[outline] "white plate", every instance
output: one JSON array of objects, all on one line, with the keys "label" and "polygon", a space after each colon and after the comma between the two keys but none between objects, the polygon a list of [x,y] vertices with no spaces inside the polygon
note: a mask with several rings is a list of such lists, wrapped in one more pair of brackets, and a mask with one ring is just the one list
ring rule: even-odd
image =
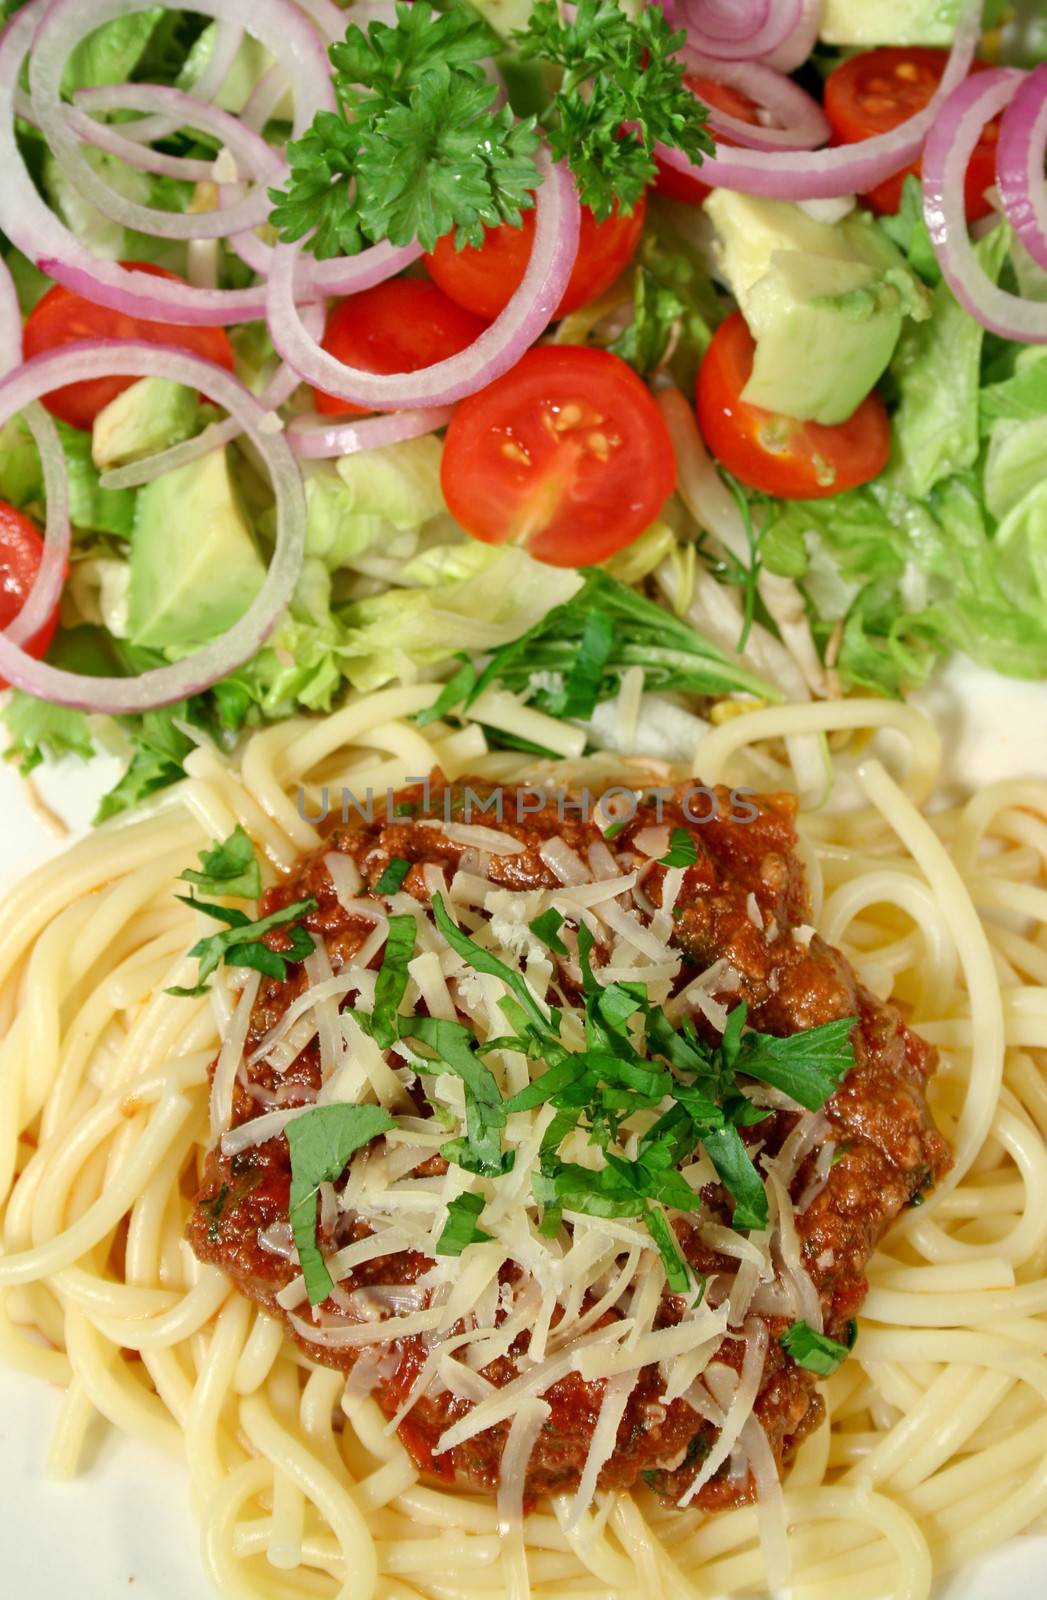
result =
[{"label": "white plate", "polygon": [[[58,1403],[56,1392],[27,1378],[0,1369],[0,1521],[5,1593],[27,1600],[50,1600],[58,1594],[75,1593],[78,1600],[211,1600],[211,1592],[201,1570],[185,1475],[176,1463],[152,1449],[100,1427],[92,1437],[83,1475],[71,1483],[55,1484],[44,1481],[45,1457]],[[946,740],[946,789],[956,793],[1019,774],[1047,776],[1047,686],[1003,680],[958,660],[934,687],[918,698],[934,715]],[[1047,1537],[1025,1537],[941,1585],[937,1600],[1029,1600],[1047,1591]],[[0,772],[0,887],[21,876],[59,847],[56,839],[30,811],[16,774],[4,768]],[[48,803],[75,827],[83,827],[115,775],[113,763],[99,762],[86,772],[80,763],[66,762],[40,778]]]}]

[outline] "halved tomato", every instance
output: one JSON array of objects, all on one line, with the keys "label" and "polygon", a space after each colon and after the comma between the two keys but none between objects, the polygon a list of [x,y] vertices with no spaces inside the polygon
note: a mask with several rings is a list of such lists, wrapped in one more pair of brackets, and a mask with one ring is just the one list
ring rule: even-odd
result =
[{"label": "halved tomato", "polygon": [[[225,331],[217,327],[170,324],[142,318],[101,305],[57,284],[39,300],[25,324],[23,349],[26,359],[77,341],[127,339],[173,346],[204,358],[231,371],[234,366],[233,351]],[[61,421],[90,432],[97,414],[138,379],[131,376],[106,376],[66,385],[42,397],[42,404]],[[149,262],[123,261],[123,267],[178,282],[178,275]]]},{"label": "halved tomato", "polygon": [[586,347],[548,345],[532,348],[510,372],[459,404],[446,435],[441,479],[449,510],[471,535],[488,543],[516,542],[527,546],[536,558],[554,565],[583,565],[602,561],[637,538],[655,518],[675,485],[675,459],[667,428],[648,389],[630,366],[610,352]]},{"label": "halved tomato", "polygon": [[[7,502],[0,501],[0,629],[6,629],[17,617],[30,593],[41,564],[44,546],[42,536],[31,520]],[[57,627],[58,605],[35,636],[21,646],[27,653],[38,659],[45,654]],[[0,689],[9,686],[0,678]]]}]

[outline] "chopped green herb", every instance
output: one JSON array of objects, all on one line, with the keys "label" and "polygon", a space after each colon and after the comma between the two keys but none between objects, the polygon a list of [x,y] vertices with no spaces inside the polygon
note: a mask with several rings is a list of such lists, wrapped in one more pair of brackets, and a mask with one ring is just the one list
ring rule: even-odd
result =
[{"label": "chopped green herb", "polygon": [[565,919],[553,906],[531,921],[529,927],[534,936],[556,954],[566,956],[570,953],[558,935]]},{"label": "chopped green herb", "polygon": [[688,829],[681,827],[677,827],[672,830],[670,840],[670,848],[667,854],[659,859],[659,864],[671,868],[685,868],[696,864],[698,857],[697,844]]},{"label": "chopped green herb", "polygon": [[467,656],[458,655],[463,664],[445,685],[433,705],[415,714],[413,721],[419,726],[425,726],[436,720],[441,720],[464,701],[468,700],[476,684],[478,674],[476,668]]},{"label": "chopped green herb", "polygon": [[[735,1071],[771,1084],[811,1111],[820,1109],[835,1091],[855,1061],[850,1036],[857,1023],[857,1017],[848,1017],[781,1038],[750,1030],[742,1035],[731,1063]],[[740,1006],[731,1015],[744,1017],[746,1007]]]},{"label": "chopped green herb", "polygon": [[435,1058],[427,1060],[418,1070],[436,1075],[447,1072],[460,1078],[465,1089],[467,1134],[465,1139],[451,1141],[440,1150],[445,1159],[487,1176],[497,1176],[511,1169],[515,1153],[502,1154],[500,1136],[507,1114],[496,1080],[480,1056],[477,1041],[469,1028],[459,1022],[429,1017],[400,1018],[400,1036],[415,1038],[435,1051]]},{"label": "chopped green herb", "polygon": [[433,913],[438,929],[453,949],[477,971],[498,977],[505,983],[522,1007],[531,1023],[542,1030],[558,1029],[559,1015],[553,1010],[548,1016],[542,1006],[535,998],[522,974],[514,970],[459,929],[448,913],[441,894],[437,893],[432,898]]},{"label": "chopped green herb", "polygon": [[486,1204],[482,1195],[466,1192],[448,1204],[448,1220],[441,1233],[435,1248],[436,1255],[459,1255],[471,1244],[490,1241],[493,1236],[481,1230],[476,1224]]},{"label": "chopped green herb", "polygon": [[853,1348],[857,1337],[857,1323],[852,1319],[849,1325],[849,1337],[846,1345],[814,1330],[804,1321],[796,1322],[781,1334],[779,1342],[797,1364],[821,1376],[828,1376],[835,1372],[846,1359]]},{"label": "chopped green herb", "polygon": [[[315,899],[304,899],[280,909],[257,921],[252,921],[241,911],[188,897],[177,896],[181,902],[228,925],[224,932],[202,938],[187,953],[199,961],[198,982],[194,987],[170,987],[165,992],[180,997],[193,997],[206,992],[208,979],[223,961],[230,967],[250,967],[278,981],[287,981],[287,962],[300,962],[313,953],[315,946],[312,936],[304,928],[288,926],[318,907]],[[289,950],[275,952],[262,943],[263,935],[278,927],[283,927],[290,942]]]},{"label": "chopped green herb", "polygon": [[391,896],[401,889],[412,864],[407,859],[398,857],[392,859],[384,870],[375,886],[374,892],[379,895]]},{"label": "chopped green herb", "polygon": [[238,824],[231,835],[224,841],[200,853],[201,870],[187,869],[180,874],[181,878],[207,893],[246,899],[257,899],[262,891],[261,876],[253,844],[243,827]]},{"label": "chopped green herb", "polygon": [[290,1221],[310,1305],[320,1304],[331,1292],[334,1284],[316,1240],[316,1199],[320,1183],[337,1181],[355,1152],[395,1125],[392,1117],[381,1107],[338,1103],[312,1109],[287,1123],[286,1133],[291,1159]]},{"label": "chopped green herb", "polygon": [[614,642],[614,622],[607,613],[599,609],[593,609],[587,617],[575,659],[566,678],[558,707],[554,714],[567,718],[587,719],[591,716],[600,698],[604,671],[612,653]]},{"label": "chopped green herb", "polygon": [[218,1238],[218,1224],[224,1210],[225,1204],[230,1191],[228,1184],[223,1183],[216,1197],[209,1202],[202,1203],[200,1209],[210,1217],[207,1233],[208,1240],[212,1242]]},{"label": "chopped green herb", "polygon": [[704,1274],[695,1274],[696,1278],[698,1282],[699,1286],[698,1294],[692,1303],[691,1309],[696,1310],[700,1308],[705,1298],[707,1292],[709,1280],[708,1276]]},{"label": "chopped green herb", "polygon": [[611,823],[603,832],[603,836],[605,840],[612,840],[618,836],[625,828],[627,824],[626,820],[619,820]]},{"label": "chopped green herb", "polygon": [[413,955],[417,931],[416,919],[410,914],[390,916],[388,935],[384,949],[382,965],[376,981],[374,1006],[370,1026],[374,1038],[382,1049],[389,1049],[398,1037],[399,1018],[397,1014],[407,986],[408,978],[407,966]]},{"label": "chopped green herb", "polygon": [[649,1206],[644,1215],[645,1224],[659,1250],[664,1266],[668,1287],[673,1294],[685,1294],[690,1291],[692,1280],[690,1270],[679,1249],[678,1241],[662,1209],[657,1206]]}]

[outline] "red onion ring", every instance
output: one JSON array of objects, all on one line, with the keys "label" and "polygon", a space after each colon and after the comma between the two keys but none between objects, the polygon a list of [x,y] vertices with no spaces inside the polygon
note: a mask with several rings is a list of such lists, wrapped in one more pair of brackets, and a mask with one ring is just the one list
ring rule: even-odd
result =
[{"label": "red onion ring", "polygon": [[[140,317],[182,324],[223,325],[264,317],[265,289],[219,290],[202,289],[121,268],[117,263],[97,260],[46,206],[26,169],[14,134],[14,96],[23,62],[43,21],[49,28],[69,25],[79,38],[111,17],[148,8],[148,0],[33,0],[13,15],[0,37],[0,169],[5,175],[0,191],[0,227],[21,251],[57,281],[97,302]],[[326,51],[311,22],[288,0],[193,0],[193,10],[248,26],[285,64],[295,86],[296,108],[310,119],[318,104],[333,104]]]},{"label": "red onion ring", "polygon": [[759,62],[738,63],[713,60],[685,46],[679,53],[688,71],[741,90],[776,119],[778,126],[754,126],[713,107],[709,108],[709,124],[715,132],[726,133],[742,148],[773,150],[790,149],[795,150],[812,149],[827,142],[831,135],[831,127],[820,105],[803,89],[774,68]]},{"label": "red onion ring", "polygon": [[[43,474],[47,516],[42,560],[30,591],[19,613],[3,633],[13,644],[21,644],[38,633],[57,603],[64,580],[71,536],[68,512],[68,485],[65,459],[53,421],[37,402],[26,407],[24,419],[37,445]],[[22,319],[14,281],[6,264],[0,257],[0,377],[16,371],[22,363]]]},{"label": "red onion ring", "polygon": [[663,162],[703,183],[774,199],[796,201],[833,198],[866,191],[919,159],[923,143],[950,92],[967,76],[980,34],[981,0],[965,0],[945,72],[938,90],[925,109],[889,133],[855,144],[813,152],[753,152],[723,146],[700,166],[692,165],[682,151],[659,145],[656,153]]},{"label": "red onion ring", "polygon": [[34,358],[0,381],[0,426],[35,399],[61,385],[109,374],[134,376],[157,372],[208,394],[237,418],[270,472],[276,501],[276,546],[263,587],[243,617],[220,640],[212,642],[178,663],[148,672],[133,680],[79,676],[32,659],[7,636],[0,636],[0,674],[17,687],[53,703],[109,714],[136,713],[169,704],[204,690],[250,658],[263,645],[291,599],[302,566],[307,510],[300,471],[283,434],[266,433],[262,425],[266,413],[258,401],[226,370],[186,352],[133,341],[102,341],[70,345]]},{"label": "red onion ring", "polygon": [[0,256],[0,375],[5,374],[20,364],[22,359],[23,343],[22,319],[14,280],[4,260]]},{"label": "red onion ring", "polygon": [[1029,73],[1021,84],[1003,117],[997,152],[997,181],[1006,214],[1023,246],[1039,266],[1047,270],[1047,190],[1044,179],[1045,154],[1047,150],[1047,66],[1047,62]]},{"label": "red onion ring", "polygon": [[35,401],[25,407],[24,418],[37,446],[43,475],[46,515],[43,555],[32,586],[18,614],[1,635],[13,645],[21,646],[39,632],[58,604],[65,579],[71,541],[71,529],[69,519],[67,465],[54,423],[43,408]]},{"label": "red onion ring", "polygon": [[287,426],[288,440],[299,459],[331,459],[423,436],[447,425],[453,414],[453,407],[436,407],[390,412],[363,419],[351,418],[339,422],[337,418],[308,415],[297,417]]},{"label": "red onion ring", "polygon": [[[210,102],[215,99],[230,72],[244,40],[244,27],[218,22],[213,50],[203,70],[191,86],[191,94],[199,100]],[[147,142],[160,138],[169,137],[178,130],[179,124],[159,114],[145,118],[133,125],[133,132],[129,132],[128,137]]]},{"label": "red onion ring", "polygon": [[274,64],[258,81],[245,104],[239,119],[244,126],[260,133],[273,115],[277,106],[287,92],[288,84],[286,76],[279,64]]},{"label": "red onion ring", "polygon": [[802,0],[681,0],[678,17],[686,29],[689,43],[703,54],[725,60],[755,60],[778,49],[788,41],[802,19]]},{"label": "red onion ring", "polygon": [[792,33],[780,46],[763,57],[763,63],[783,73],[791,73],[803,64],[811,53],[818,39],[822,18],[823,0],[803,0],[803,13],[801,19]]},{"label": "red onion ring", "polygon": [[[260,135],[249,132],[235,117],[172,87],[133,84],[107,86],[94,91],[82,102],[104,110],[170,107],[176,127],[194,126],[216,135],[260,182],[248,197],[223,210],[184,214],[142,205],[113,190],[88,164],[81,153],[80,140],[61,98],[60,87],[64,59],[56,51],[48,58],[41,48],[35,48],[30,58],[30,83],[34,113],[54,154],[77,187],[102,213],[129,229],[171,240],[220,238],[264,223],[271,209],[266,184],[280,182],[287,167]],[[127,140],[131,152],[137,148]]]},{"label": "red onion ring", "polygon": [[942,272],[957,299],[982,326],[1009,340],[1028,343],[1047,343],[1047,304],[1023,299],[992,284],[982,271],[971,245],[966,218],[963,180],[971,157],[986,124],[1010,103],[1021,74],[1004,67],[976,75],[953,92],[937,120],[925,148],[923,158],[924,214]]},{"label": "red onion ring", "polygon": [[522,282],[498,318],[464,352],[410,374],[377,375],[349,368],[322,350],[303,328],[294,297],[295,270],[301,245],[278,246],[269,283],[269,327],[276,349],[304,380],[326,392],[372,410],[416,409],[447,405],[485,386],[511,367],[546,328],[565,289],[577,252],[580,207],[573,181],[566,169],[553,163],[547,150],[541,149],[538,160],[542,181],[537,193],[536,227],[530,259]]}]

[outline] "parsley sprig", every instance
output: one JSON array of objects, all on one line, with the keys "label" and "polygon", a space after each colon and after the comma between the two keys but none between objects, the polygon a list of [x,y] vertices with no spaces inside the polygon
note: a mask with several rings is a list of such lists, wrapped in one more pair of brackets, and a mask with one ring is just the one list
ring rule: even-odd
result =
[{"label": "parsley sprig", "polygon": [[542,179],[536,160],[542,130],[555,158],[568,161],[583,199],[601,220],[618,208],[630,212],[656,174],[653,150],[658,141],[681,148],[696,162],[713,149],[704,108],[683,82],[684,66],[674,55],[685,35],[673,33],[659,7],[645,7],[636,19],[626,16],[617,0],[582,0],[572,21],[564,20],[554,0],[540,0],[513,42],[523,60],[539,60],[562,71],[562,83],[539,114],[518,118],[508,104],[496,105],[500,91],[483,66],[503,45],[470,6],[454,5],[440,13],[425,0],[396,4],[396,24],[348,25],[345,40],[330,47],[339,112],[320,111],[303,137],[287,147],[291,178],[285,190],[271,190],[273,224],[286,242],[301,240],[319,258],[353,253],[384,239],[401,246],[417,240],[426,251],[453,229],[458,247],[483,244],[485,226],[520,225]]},{"label": "parsley sprig", "polygon": [[536,59],[562,67],[564,76],[559,89],[539,119],[555,158],[568,161],[583,199],[601,221],[617,209],[631,211],[657,173],[653,150],[658,142],[682,149],[695,164],[715,149],[706,125],[707,112],[684,82],[684,66],[675,56],[686,35],[673,31],[660,7],[645,5],[634,19],[624,13],[617,0],[581,0],[569,21],[556,0],[536,0],[526,28],[512,36],[524,59]]},{"label": "parsley sprig", "polygon": [[341,113],[319,112],[304,137],[288,146],[291,175],[287,190],[269,192],[275,206],[270,218],[286,242],[312,235],[306,246],[320,259],[355,252],[383,239],[402,246],[417,240],[427,250],[454,227],[460,244],[482,244],[485,225],[520,224],[522,212],[533,205],[538,141],[533,118],[518,121],[508,106],[493,106],[499,92],[480,64],[498,48],[495,35],[473,10],[458,6],[439,14],[426,1],[400,2],[395,27],[374,20],[365,31],[350,23],[345,40],[329,50]]}]

